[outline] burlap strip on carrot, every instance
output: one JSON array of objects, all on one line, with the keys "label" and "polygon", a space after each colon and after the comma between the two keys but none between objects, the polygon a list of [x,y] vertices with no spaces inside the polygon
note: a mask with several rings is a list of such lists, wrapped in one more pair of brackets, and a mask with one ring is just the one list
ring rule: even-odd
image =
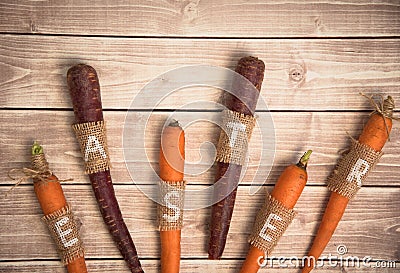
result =
[{"label": "burlap strip on carrot", "polygon": [[166,181],[159,181],[159,198],[157,214],[159,226],[159,230],[173,230],[182,229],[183,223],[184,196],[184,194],[186,183],[185,181],[174,182]]},{"label": "burlap strip on carrot", "polygon": [[51,236],[55,241],[57,246],[57,250],[60,256],[61,260],[65,265],[71,262],[77,258],[84,256],[84,251],[75,220],[69,205],[49,215],[45,215],[42,219],[46,224],[50,232]]},{"label": "burlap strip on carrot", "polygon": [[295,210],[288,209],[282,205],[279,201],[274,198],[269,194],[267,194],[266,201],[260,211],[258,212],[253,229],[248,241],[252,245],[258,248],[263,251],[269,255],[291,222],[294,218],[296,214]]},{"label": "burlap strip on carrot", "polygon": [[216,161],[227,163],[233,163],[239,165],[243,165],[245,161],[247,152],[248,144],[250,140],[253,129],[255,125],[256,119],[254,116],[249,115],[245,115],[241,113],[229,110],[224,110],[222,117],[222,128],[217,148],[217,152]]},{"label": "burlap strip on carrot", "polygon": [[335,169],[328,179],[328,189],[344,196],[349,199],[353,198],[361,187],[371,170],[377,163],[383,154],[383,152],[377,152],[370,147],[357,141],[357,140],[352,139],[352,144],[350,150],[340,159]]},{"label": "burlap strip on carrot", "polygon": [[82,154],[84,158],[85,166],[85,170],[86,174],[90,174],[99,172],[107,170],[111,167],[106,138],[106,129],[104,121],[99,121],[97,122],[92,122],[76,124],[72,126],[78,140]]}]

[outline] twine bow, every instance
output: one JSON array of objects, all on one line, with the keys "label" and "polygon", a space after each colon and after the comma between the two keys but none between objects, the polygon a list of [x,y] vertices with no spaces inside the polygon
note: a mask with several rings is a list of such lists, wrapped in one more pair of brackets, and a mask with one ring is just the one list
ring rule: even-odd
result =
[{"label": "twine bow", "polygon": [[[379,113],[382,117],[384,121],[386,131],[388,135],[388,139],[390,142],[390,134],[387,123],[385,118],[389,118],[394,120],[399,121],[399,118],[393,116],[393,112],[395,107],[394,101],[390,95],[386,100],[381,94],[374,94],[370,96],[367,95],[361,92],[360,91],[360,95],[363,96],[368,99],[370,103],[374,109],[375,110],[369,114],[372,115],[376,113]],[[377,103],[374,99],[375,96],[379,97],[379,102]]]},{"label": "twine bow", "polygon": [[[20,169],[16,168],[9,170],[8,174],[7,174],[10,179],[13,180],[17,180],[17,182],[9,189],[5,195],[6,198],[10,192],[15,188],[24,182],[26,182],[30,179],[37,179],[44,183],[53,182],[62,182],[71,181],[74,179],[57,180],[59,179],[50,179],[48,178],[54,174],[49,170],[44,171],[40,171],[25,167]],[[18,173],[22,174],[22,175],[15,177],[14,175],[18,174]]]}]

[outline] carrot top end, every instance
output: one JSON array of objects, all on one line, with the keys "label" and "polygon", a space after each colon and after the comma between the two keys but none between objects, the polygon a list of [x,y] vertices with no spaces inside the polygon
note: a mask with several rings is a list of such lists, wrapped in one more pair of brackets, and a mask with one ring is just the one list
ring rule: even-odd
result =
[{"label": "carrot top end", "polygon": [[181,127],[178,121],[174,119],[172,119],[172,120],[169,124],[168,126],[175,127]]},{"label": "carrot top end", "polygon": [[304,153],[302,157],[300,159],[298,163],[298,166],[304,168],[306,168],[309,160],[312,153],[312,150],[308,150],[308,151]]},{"label": "carrot top end", "polygon": [[32,146],[32,155],[36,155],[43,154],[43,147],[41,146],[35,141]]}]

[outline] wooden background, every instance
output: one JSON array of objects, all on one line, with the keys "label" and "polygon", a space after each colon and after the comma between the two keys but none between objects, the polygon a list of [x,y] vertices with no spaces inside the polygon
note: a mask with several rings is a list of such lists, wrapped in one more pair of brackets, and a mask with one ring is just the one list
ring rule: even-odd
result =
[{"label": "wooden background", "polygon": [[[308,148],[314,150],[309,169],[309,182],[297,205],[298,215],[274,251],[275,255],[302,257],[306,254],[315,233],[328,197],[325,182],[341,153],[349,144],[349,135],[357,137],[366,121],[372,106],[358,92],[391,94],[396,101],[400,102],[400,1],[287,1],[223,0],[107,1],[57,0],[51,1],[3,0],[0,4],[0,137],[1,144],[0,179],[0,272],[65,272],[46,229],[40,219],[42,214],[30,183],[21,184],[5,199],[4,195],[14,183],[6,176],[9,169],[29,166],[29,147],[35,139],[43,144],[52,168],[61,179],[74,178],[73,182],[63,182],[65,193],[82,225],[81,230],[86,248],[89,272],[128,272],[102,221],[88,179],[84,174],[78,146],[70,126],[74,119],[65,79],[69,66],[82,62],[95,66],[99,75],[113,167],[112,171],[117,197],[146,272],[159,272],[159,240],[155,224],[156,206],[133,183],[124,163],[122,139],[125,116],[132,100],[145,84],[166,71],[190,64],[209,64],[233,69],[239,58],[248,55],[260,57],[266,64],[265,78],[261,94],[271,112],[275,127],[276,153],[272,169],[263,188],[254,195],[249,194],[251,180],[258,166],[265,169],[272,162],[257,162],[261,151],[266,152],[266,147],[262,146],[262,129],[254,136],[250,146],[250,164],[239,190],[226,250],[221,261],[207,261],[206,247],[208,238],[209,208],[185,212],[182,245],[182,272],[238,272],[248,248],[246,240],[255,215],[264,200],[265,190],[270,190],[284,166],[292,163]],[[314,272],[398,272],[400,257],[400,173],[399,125],[395,123],[391,140],[384,148],[385,155],[356,197],[350,204],[335,234],[324,253],[335,255],[337,246],[345,244],[349,255],[361,257],[371,256],[373,260],[397,261],[397,268],[355,268],[327,267]],[[161,126],[174,109],[198,99],[215,102],[220,101],[221,91],[209,87],[177,91],[164,100],[152,114],[146,128],[138,128],[139,133],[146,130],[145,150],[152,165],[156,166]],[[206,141],[216,144],[219,131],[215,125],[203,121],[187,128],[187,158],[193,162],[199,159],[199,147]],[[214,169],[210,169],[199,176],[187,176],[191,189],[206,187],[213,181]],[[131,112],[139,119],[154,108],[144,100],[140,108]],[[187,109],[187,118],[205,110],[211,115],[218,115],[219,109]],[[142,188],[153,182],[149,171],[139,174]],[[261,272],[299,272],[298,268],[261,269]],[[262,107],[257,109],[260,117],[268,115],[267,109]],[[137,162],[139,168],[147,162]]]}]

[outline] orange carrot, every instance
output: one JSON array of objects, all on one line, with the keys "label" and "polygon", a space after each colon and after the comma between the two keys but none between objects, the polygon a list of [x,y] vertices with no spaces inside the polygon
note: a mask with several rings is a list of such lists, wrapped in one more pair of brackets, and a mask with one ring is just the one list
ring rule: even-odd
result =
[{"label": "orange carrot", "polygon": [[[160,173],[160,177],[162,180],[170,183],[183,181],[184,175],[185,143],[185,139],[184,132],[178,122],[174,121],[167,126],[163,131],[161,138],[160,161],[159,159]],[[173,230],[160,230],[161,248],[161,273],[178,273],[180,268],[180,253],[181,229],[175,229]]]},{"label": "orange carrot", "polygon": [[[293,209],[304,188],[307,181],[308,176],[306,170],[307,164],[312,151],[310,150],[303,155],[297,164],[293,164],[287,167],[280,176],[272,192],[271,191],[271,196],[281,203],[285,208],[289,209]],[[251,245],[248,254],[244,263],[241,269],[240,273],[255,273],[259,271],[261,259],[259,258],[265,256],[264,251],[260,250],[258,247]]]},{"label": "orange carrot", "polygon": [[[38,165],[44,166],[44,168],[35,168],[35,166],[39,164],[34,164],[35,171],[39,172],[42,178],[34,178],[34,190],[43,212],[45,216],[49,215],[61,210],[67,206],[67,202],[58,178],[47,170],[47,162],[44,157],[42,147],[36,143],[32,147],[32,151],[33,161],[36,156],[41,156],[40,159],[42,163]],[[86,273],[87,271],[84,255],[76,257],[66,265],[69,273]],[[46,173],[40,173],[44,171]]]},{"label": "orange carrot", "polygon": [[[317,234],[309,251],[308,256],[308,261],[303,268],[302,273],[308,273],[314,268],[316,260],[318,259],[326,247],[339,223],[344,213],[350,199],[336,192],[332,191],[320,225]],[[388,96],[384,101],[382,105],[382,110],[376,111],[371,115],[362,132],[358,139],[359,142],[368,146],[377,152],[380,152],[388,139],[392,126],[392,118],[394,106],[394,102],[391,96]]]}]

